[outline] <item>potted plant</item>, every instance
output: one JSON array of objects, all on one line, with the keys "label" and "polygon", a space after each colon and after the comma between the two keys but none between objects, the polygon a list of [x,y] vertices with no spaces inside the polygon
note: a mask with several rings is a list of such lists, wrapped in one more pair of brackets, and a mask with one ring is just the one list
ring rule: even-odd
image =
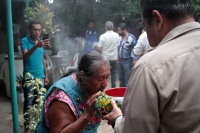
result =
[{"label": "potted plant", "polygon": [[38,20],[37,21],[41,22],[42,30],[43,33],[49,33],[53,34],[57,31],[59,30],[57,29],[59,25],[58,24],[53,26],[52,22],[52,18],[55,16],[53,11],[50,11],[50,10],[47,6],[40,3],[36,2],[36,7],[29,7],[25,9],[24,10],[24,14],[25,22],[29,22],[34,20]]},{"label": "potted plant", "polygon": [[16,75],[16,83],[17,87],[20,87],[22,84],[22,80],[23,78],[21,74],[17,74],[19,75]]},{"label": "potted plant", "polygon": [[51,11],[49,7],[46,5],[39,3],[35,1],[36,5],[35,7],[29,7],[25,9],[24,10],[24,14],[25,22],[29,22],[35,20],[39,21],[41,23],[42,29],[42,34],[49,34],[50,44],[51,45],[47,45],[51,48],[53,54],[54,53],[56,53],[53,51],[56,51],[56,47],[54,46],[55,42],[55,33],[61,31],[58,29],[59,25],[60,24],[54,25],[53,26],[52,20],[54,16],[55,16],[53,11]]}]

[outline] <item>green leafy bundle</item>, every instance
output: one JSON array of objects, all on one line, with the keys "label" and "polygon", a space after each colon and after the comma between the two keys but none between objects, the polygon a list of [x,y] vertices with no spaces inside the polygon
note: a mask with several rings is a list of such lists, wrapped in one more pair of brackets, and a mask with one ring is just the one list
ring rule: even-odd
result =
[{"label": "green leafy bundle", "polygon": [[33,94],[35,95],[29,94],[29,97],[31,97],[36,100],[36,103],[34,105],[30,106],[29,107],[29,111],[24,114],[26,117],[27,113],[30,117],[30,124],[27,118],[26,120],[25,118],[25,122],[28,123],[29,123],[28,125],[30,130],[33,131],[34,131],[35,128],[40,118],[40,114],[42,110],[44,99],[46,91],[45,87],[44,89],[43,87],[43,83],[41,79],[35,78],[29,73],[26,73],[25,80],[24,88],[25,87],[33,86],[32,87],[31,91],[32,91],[36,92]]}]

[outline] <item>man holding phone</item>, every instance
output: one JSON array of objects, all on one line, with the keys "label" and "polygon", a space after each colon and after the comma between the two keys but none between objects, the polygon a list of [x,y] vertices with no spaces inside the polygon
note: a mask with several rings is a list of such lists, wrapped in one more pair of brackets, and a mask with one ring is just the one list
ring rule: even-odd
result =
[{"label": "man holding phone", "polygon": [[[43,47],[48,45],[49,44],[49,40],[45,38],[44,37],[41,41],[40,39],[41,29],[41,25],[39,22],[33,21],[29,24],[28,28],[30,35],[29,35],[21,40],[21,46],[23,57],[23,66],[24,64],[23,79],[22,86],[24,86],[25,80],[25,75],[28,71],[30,73],[35,77],[33,78],[38,78],[42,79],[44,84],[47,85],[49,81],[46,67],[46,63],[44,59],[44,51]],[[25,114],[28,110],[28,106],[30,106],[34,104],[33,98],[28,97],[28,96],[31,92],[32,94],[35,92],[31,91],[32,87],[32,86],[28,87],[23,87],[24,91],[24,99],[25,97],[24,106],[24,112]],[[29,125],[29,122],[25,122],[24,124],[25,128],[25,133],[30,133],[29,128],[26,127]],[[24,117],[29,119],[29,115],[25,115]]]}]

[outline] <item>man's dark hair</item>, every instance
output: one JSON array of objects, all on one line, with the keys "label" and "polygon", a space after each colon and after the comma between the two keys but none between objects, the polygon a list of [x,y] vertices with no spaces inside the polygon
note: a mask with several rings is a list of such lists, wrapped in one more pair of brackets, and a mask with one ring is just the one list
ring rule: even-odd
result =
[{"label": "man's dark hair", "polygon": [[93,19],[89,19],[87,22],[87,24],[91,23],[91,22],[95,24],[95,21]]},{"label": "man's dark hair", "polygon": [[150,24],[153,17],[152,14],[153,9],[158,11],[167,17],[167,19],[171,20],[180,19],[185,16],[188,15],[193,16],[195,11],[194,7],[190,2],[190,0],[141,0],[140,7],[141,5],[142,14],[145,19],[147,19],[147,20]]},{"label": "man's dark hair", "polygon": [[40,24],[41,26],[41,23],[37,21],[31,21],[28,26],[28,29],[31,30],[33,24]]},{"label": "man's dark hair", "polygon": [[121,23],[117,26],[123,30],[126,29],[127,31],[127,27],[126,23]]}]

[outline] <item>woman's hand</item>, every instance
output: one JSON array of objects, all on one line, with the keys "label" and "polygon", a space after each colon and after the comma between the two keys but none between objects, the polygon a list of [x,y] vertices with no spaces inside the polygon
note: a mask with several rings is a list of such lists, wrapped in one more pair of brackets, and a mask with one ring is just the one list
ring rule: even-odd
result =
[{"label": "woman's hand", "polygon": [[114,100],[112,98],[111,100],[111,104],[113,108],[112,112],[102,118],[104,120],[108,120],[108,124],[110,125],[113,124],[115,120],[118,116],[122,115],[122,112],[121,111],[117,106]]},{"label": "woman's hand", "polygon": [[95,113],[95,107],[96,99],[100,94],[101,96],[101,92],[99,92],[101,91],[97,92],[87,99],[86,103],[87,105],[86,113],[85,114],[92,119],[94,117]]}]

